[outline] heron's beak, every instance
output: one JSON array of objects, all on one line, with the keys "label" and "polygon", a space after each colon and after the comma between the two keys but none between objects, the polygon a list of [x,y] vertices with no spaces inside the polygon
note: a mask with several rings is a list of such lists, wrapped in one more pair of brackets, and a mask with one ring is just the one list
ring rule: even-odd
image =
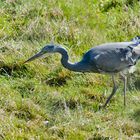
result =
[{"label": "heron's beak", "polygon": [[32,61],[40,57],[45,53],[42,52],[40,52],[36,54],[24,62],[25,63]]}]

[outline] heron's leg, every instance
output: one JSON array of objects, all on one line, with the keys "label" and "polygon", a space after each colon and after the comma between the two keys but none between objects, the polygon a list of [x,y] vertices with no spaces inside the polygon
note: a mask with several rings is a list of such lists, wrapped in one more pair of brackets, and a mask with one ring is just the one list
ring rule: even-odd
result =
[{"label": "heron's leg", "polygon": [[118,88],[118,86],[116,84],[115,80],[114,75],[112,75],[113,87],[112,93],[111,94],[108,98],[103,106],[105,108],[113,96],[116,92]]},{"label": "heron's leg", "polygon": [[127,76],[125,74],[121,73],[120,73],[123,79],[124,83],[124,106],[126,106],[126,96],[127,84]]}]

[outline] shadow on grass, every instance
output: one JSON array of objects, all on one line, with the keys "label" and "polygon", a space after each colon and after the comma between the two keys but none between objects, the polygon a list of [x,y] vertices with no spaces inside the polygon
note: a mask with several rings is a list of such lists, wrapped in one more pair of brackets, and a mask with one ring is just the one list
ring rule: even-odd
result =
[{"label": "shadow on grass", "polygon": [[19,111],[15,112],[15,116],[20,119],[25,119],[23,120],[28,121],[34,118],[35,116],[28,110],[20,110],[22,111],[17,112]]},{"label": "shadow on grass", "polygon": [[136,89],[139,90],[140,90],[140,78],[138,79],[136,79],[134,83]]},{"label": "shadow on grass", "polygon": [[110,140],[112,138],[108,137],[105,137],[100,134],[96,134],[96,133],[91,137],[87,139],[90,140]]},{"label": "shadow on grass", "polygon": [[54,78],[51,79],[47,80],[46,79],[46,84],[50,86],[61,86],[65,85],[68,78],[66,77],[58,77]]},{"label": "shadow on grass", "polygon": [[59,110],[57,109],[63,109],[63,110],[67,108],[71,109],[75,109],[77,106],[78,105],[80,104],[80,101],[76,101],[72,99],[68,99],[70,100],[62,101],[64,100],[59,100],[53,103],[54,110],[55,109]]},{"label": "shadow on grass", "polygon": [[31,69],[29,69],[31,68],[23,64],[14,63],[12,64],[0,64],[0,75],[5,76],[11,76],[16,78],[20,78],[27,77],[31,78],[35,76],[35,71]]},{"label": "shadow on grass", "polygon": [[137,109],[133,115],[134,120],[140,123],[140,109],[138,109],[138,111]]},{"label": "shadow on grass", "polygon": [[135,74],[132,74],[128,76],[128,88],[129,92],[131,89],[132,91],[135,90],[140,90],[140,75],[139,77],[140,73],[140,72],[136,72]]},{"label": "shadow on grass", "polygon": [[3,64],[5,65],[0,66],[0,75],[7,76],[11,76],[15,77],[26,76],[27,73],[29,73],[27,67],[25,65],[21,65],[15,64],[9,65]]}]

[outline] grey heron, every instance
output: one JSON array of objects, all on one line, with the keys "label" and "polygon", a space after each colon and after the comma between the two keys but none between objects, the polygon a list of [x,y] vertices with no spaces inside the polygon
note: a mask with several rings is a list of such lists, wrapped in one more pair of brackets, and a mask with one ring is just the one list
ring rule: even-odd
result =
[{"label": "grey heron", "polygon": [[72,71],[79,72],[88,72],[99,73],[104,74],[104,73],[112,75],[113,87],[112,91],[110,95],[103,106],[105,108],[113,96],[116,92],[118,87],[115,81],[114,75],[119,72],[123,78],[124,84],[124,105],[126,105],[126,101],[125,97],[126,97],[127,77],[125,73],[125,72],[130,70],[137,62],[140,57],[140,36],[137,36],[128,42],[115,42],[102,44],[92,48],[84,54],[82,60],[78,62],[74,63],[69,62],[69,57],[66,49],[63,47],[59,45],[53,45],[51,44],[47,45],[41,49],[42,50],[27,60],[25,63],[33,60],[47,53],[59,53],[62,55],[61,60],[62,65],[66,68]]}]

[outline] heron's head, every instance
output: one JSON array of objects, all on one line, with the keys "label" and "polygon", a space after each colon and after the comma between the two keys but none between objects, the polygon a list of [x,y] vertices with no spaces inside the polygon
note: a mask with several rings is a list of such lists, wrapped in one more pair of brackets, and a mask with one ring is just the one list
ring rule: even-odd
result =
[{"label": "heron's head", "polygon": [[57,47],[57,46],[50,44],[48,45],[47,45],[41,49],[42,50],[30,58],[26,61],[24,63],[32,61],[42,56],[47,53],[54,53]]}]

